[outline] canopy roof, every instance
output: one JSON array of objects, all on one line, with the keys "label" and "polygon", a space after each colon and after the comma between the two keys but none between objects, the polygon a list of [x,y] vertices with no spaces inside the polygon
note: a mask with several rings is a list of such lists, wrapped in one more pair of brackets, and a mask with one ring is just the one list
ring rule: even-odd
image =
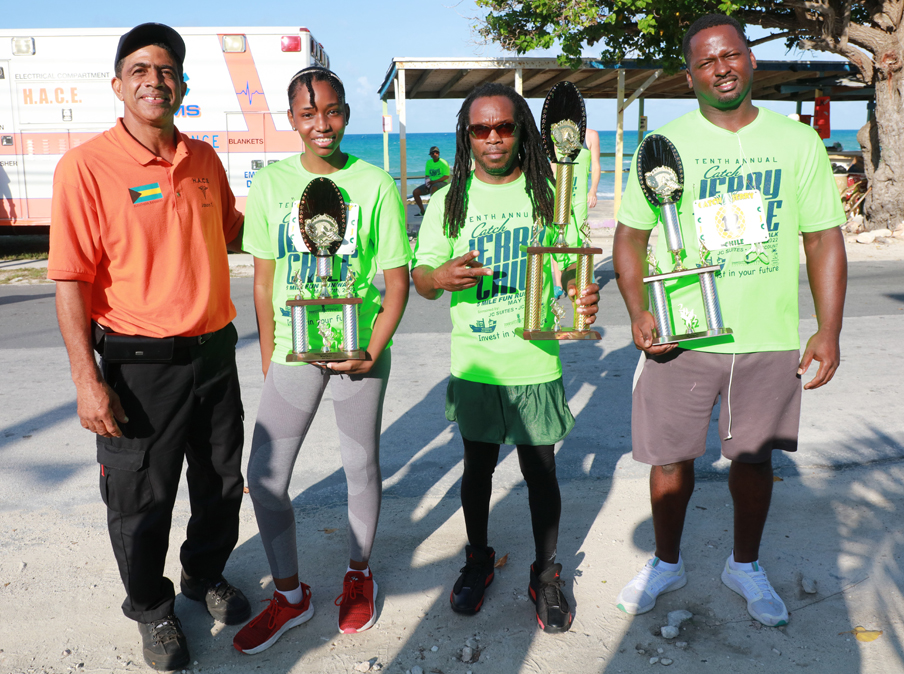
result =
[{"label": "canopy roof", "polygon": [[[476,87],[486,82],[498,82],[515,86],[520,73],[521,90],[526,98],[544,98],[553,85],[566,79],[573,82],[585,98],[617,98],[619,70],[625,72],[625,89],[630,92],[638,88],[660,67],[632,59],[612,64],[585,58],[582,68],[574,70],[562,66],[553,58],[419,58],[399,57],[393,59],[378,92],[382,100],[395,99],[396,93],[393,83],[399,70],[406,70],[404,97],[408,99],[463,99]],[[753,98],[757,100],[800,101],[812,100],[817,89],[836,100],[872,100],[875,91],[858,79],[856,68],[848,61],[758,61],[754,77]],[[649,99],[693,98],[693,91],[687,87],[685,72],[681,71],[673,75],[660,74],[643,92],[643,97]]]}]

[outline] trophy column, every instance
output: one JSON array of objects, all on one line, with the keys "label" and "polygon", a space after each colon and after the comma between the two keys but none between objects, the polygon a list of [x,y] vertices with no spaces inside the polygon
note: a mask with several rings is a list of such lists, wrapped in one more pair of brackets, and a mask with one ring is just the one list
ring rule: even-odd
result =
[{"label": "trophy column", "polygon": [[543,254],[538,252],[531,252],[529,247],[527,253],[528,258],[526,276],[524,331],[537,331],[542,328],[541,319],[542,275]]}]

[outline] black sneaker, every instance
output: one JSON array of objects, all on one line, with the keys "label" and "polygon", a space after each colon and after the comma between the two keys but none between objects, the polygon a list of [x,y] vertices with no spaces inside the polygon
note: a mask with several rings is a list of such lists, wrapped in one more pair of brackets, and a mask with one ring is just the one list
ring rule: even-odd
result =
[{"label": "black sneaker", "polygon": [[251,615],[251,608],[247,599],[241,591],[227,582],[222,575],[214,579],[200,578],[188,578],[183,569],[181,577],[181,590],[184,596],[195,601],[203,602],[211,616],[218,621],[230,625],[239,624],[249,619]]},{"label": "black sneaker", "polygon": [[466,564],[461,570],[461,575],[454,585],[450,595],[451,607],[455,612],[465,614],[474,614],[479,611],[483,602],[485,589],[494,580],[495,551],[489,547],[482,549],[468,545],[466,549]]},{"label": "black sneaker", "polygon": [[535,572],[534,565],[530,567],[529,591],[531,599],[535,602],[538,623],[543,630],[550,633],[560,633],[569,630],[573,619],[567,599],[561,589],[565,583],[560,577],[562,566],[558,563],[549,567],[538,576]]},{"label": "black sneaker", "polygon": [[143,643],[143,655],[147,664],[153,669],[164,671],[179,669],[189,664],[190,656],[185,636],[178,618],[173,613],[164,618],[146,623],[138,623],[138,627]]}]

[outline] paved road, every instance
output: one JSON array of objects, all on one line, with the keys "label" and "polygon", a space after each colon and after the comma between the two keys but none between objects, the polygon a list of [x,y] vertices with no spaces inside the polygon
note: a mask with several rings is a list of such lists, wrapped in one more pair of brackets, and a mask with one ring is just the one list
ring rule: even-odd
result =
[{"label": "paved road", "polygon": [[[54,288],[52,284],[0,286],[0,349],[39,348],[62,346],[54,312]],[[904,314],[904,276],[901,261],[887,262],[858,262],[850,264],[850,277],[845,312],[847,318]],[[448,311],[448,297],[430,303],[417,296],[412,286],[409,305],[399,330],[403,333],[447,333],[452,329]],[[602,287],[600,317],[604,325],[623,326],[628,324],[626,313],[615,283],[611,264],[603,264],[598,272]],[[252,278],[243,277],[231,279],[233,299],[239,313],[235,322],[241,339],[256,339],[257,333],[253,310]],[[800,313],[803,318],[815,313],[804,270],[802,265],[800,287]],[[382,277],[377,276],[377,284],[382,288]]]},{"label": "paved road", "polygon": [[[68,364],[54,317],[52,285],[0,287],[0,367],[5,372],[0,390],[0,509],[30,503],[81,501],[95,498],[92,439],[80,427],[75,416],[74,389],[69,378]],[[899,263],[852,263],[843,342],[844,361],[835,382],[819,391],[805,394],[801,441],[802,452],[777,458],[777,465],[790,472],[823,465],[842,466],[860,462],[886,460],[904,455],[904,421],[897,410],[904,363],[900,349],[891,346],[904,327],[904,282]],[[449,323],[447,298],[428,303],[413,294],[393,350],[394,362],[384,421],[382,461],[388,496],[422,494],[434,488],[451,488],[459,477],[460,440],[443,415],[445,384],[448,372]],[[626,317],[610,271],[602,266],[604,331],[602,341],[567,344],[562,349],[566,387],[578,424],[559,452],[559,474],[562,480],[610,477],[618,470],[639,478],[645,471],[630,459],[630,386],[638,355],[631,342]],[[247,413],[246,440],[249,444],[261,383],[249,277],[232,280],[240,340],[238,358]],[[304,490],[298,505],[327,503],[344,499],[344,480],[337,452],[319,451],[317,463],[298,468],[294,487]],[[335,423],[327,403],[312,429],[312,445],[324,450],[336,448]],[[718,457],[718,439],[712,431],[707,444],[713,451],[699,466],[701,474],[722,475],[726,466]],[[801,334],[805,338],[816,328],[807,284],[801,282]],[[520,479],[515,460],[501,464],[497,484],[510,486]],[[81,488],[60,490],[50,488],[74,482]]]}]

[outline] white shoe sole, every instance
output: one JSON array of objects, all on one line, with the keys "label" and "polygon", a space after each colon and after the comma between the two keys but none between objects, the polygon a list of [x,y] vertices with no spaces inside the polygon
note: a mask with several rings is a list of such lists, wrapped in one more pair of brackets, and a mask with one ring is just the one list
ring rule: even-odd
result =
[{"label": "white shoe sole", "polygon": [[[724,585],[742,597],[747,603],[747,608],[749,615],[759,622],[766,626],[773,627],[784,626],[788,624],[789,618],[787,608],[782,616],[776,616],[760,617],[754,614],[750,606],[751,602],[747,598],[743,590],[742,586],[738,585],[726,566],[721,575],[721,579]],[[775,621],[767,623],[767,619]]]},{"label": "white shoe sole", "polygon": [[660,595],[680,589],[686,586],[687,582],[687,577],[685,573],[677,583],[661,591],[654,597],[653,602],[649,607],[641,610],[640,605],[633,603],[629,603],[622,601],[617,601],[617,607],[625,613],[631,615],[639,615],[650,611],[655,607],[656,601]]},{"label": "white shoe sole", "polygon": [[376,601],[378,594],[378,586],[375,580],[373,583],[373,601],[374,609],[370,620],[361,627],[357,629],[345,631],[341,627],[337,622],[337,627],[341,633],[350,634],[358,633],[366,630],[372,627],[375,623],[377,618]]},{"label": "white shoe sole", "polygon": [[240,651],[244,653],[251,655],[259,653],[271,647],[285,632],[294,627],[303,624],[312,618],[315,612],[313,603],[311,603],[308,610],[304,612],[295,618],[286,622],[272,637],[257,647]]}]

